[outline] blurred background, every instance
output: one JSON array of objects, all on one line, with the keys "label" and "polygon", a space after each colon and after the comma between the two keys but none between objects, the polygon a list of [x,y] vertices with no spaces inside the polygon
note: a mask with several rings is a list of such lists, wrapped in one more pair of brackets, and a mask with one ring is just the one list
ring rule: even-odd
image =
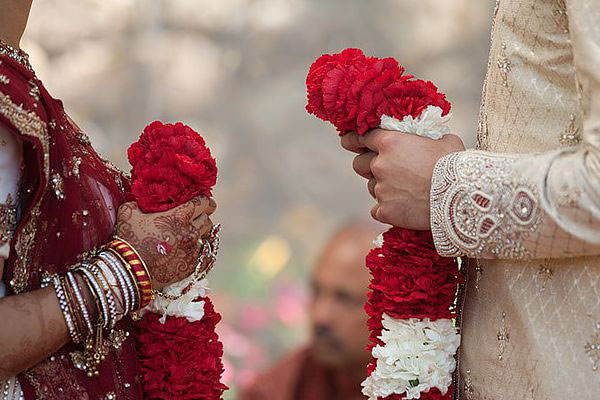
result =
[{"label": "blurred background", "polygon": [[235,398],[236,389],[248,382],[260,369],[306,339],[308,333],[305,303],[309,294],[306,278],[325,237],[341,223],[356,216],[367,217],[371,206],[365,183],[351,172],[352,155],[343,152],[333,128],[305,114],[305,80],[309,65],[321,54],[358,46],[371,55],[396,57],[413,75],[434,81],[453,103],[453,130],[462,136],[468,148],[473,147],[481,89],[487,58],[492,0],[77,0],[36,0],[23,44],[39,76],[54,96],[62,99],[73,119],[89,134],[98,151],[127,171],[126,149],[147,123],[158,119],[168,122],[183,121],[202,133],[216,156],[220,172],[215,197],[220,206],[214,220],[223,223],[221,255],[211,277],[215,304],[224,317],[219,330],[226,349],[226,382],[232,389],[225,398]]}]

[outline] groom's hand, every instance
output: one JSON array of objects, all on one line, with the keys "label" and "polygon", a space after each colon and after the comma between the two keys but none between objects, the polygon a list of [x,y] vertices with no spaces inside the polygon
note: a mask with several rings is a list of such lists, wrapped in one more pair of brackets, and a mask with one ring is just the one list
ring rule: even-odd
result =
[{"label": "groom's hand", "polygon": [[430,214],[429,203],[432,174],[436,162],[445,155],[465,149],[461,139],[455,135],[445,135],[441,140],[433,140],[410,134],[403,134],[399,132],[375,129],[362,136],[352,133],[344,135],[340,142],[345,149],[360,154],[354,158],[353,167],[356,173],[368,180],[368,190],[378,203],[371,210],[372,217],[381,222],[400,227],[419,230],[430,230]]}]

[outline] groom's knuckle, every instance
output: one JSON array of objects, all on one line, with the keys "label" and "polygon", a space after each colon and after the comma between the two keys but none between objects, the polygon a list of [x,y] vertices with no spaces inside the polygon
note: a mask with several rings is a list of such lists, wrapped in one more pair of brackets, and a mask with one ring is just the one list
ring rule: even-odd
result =
[{"label": "groom's knuckle", "polygon": [[382,207],[380,211],[380,218],[382,222],[387,223],[391,223],[392,219],[392,214],[389,208],[387,207]]},{"label": "groom's knuckle", "polygon": [[384,199],[385,190],[384,186],[380,183],[375,183],[373,190],[374,194],[376,198],[381,200]]},{"label": "groom's knuckle", "polygon": [[379,157],[374,157],[371,161],[370,165],[370,169],[373,175],[376,176],[381,175],[385,170],[385,162]]},{"label": "groom's knuckle", "polygon": [[395,139],[394,138],[395,135],[391,134],[391,132],[387,131],[380,131],[380,132],[377,137],[377,143],[380,150],[381,151],[389,148],[393,143]]},{"label": "groom's knuckle", "polygon": [[463,145],[463,143],[462,139],[458,136],[454,134],[449,134],[443,137],[446,139],[446,140],[448,147],[453,148]]}]

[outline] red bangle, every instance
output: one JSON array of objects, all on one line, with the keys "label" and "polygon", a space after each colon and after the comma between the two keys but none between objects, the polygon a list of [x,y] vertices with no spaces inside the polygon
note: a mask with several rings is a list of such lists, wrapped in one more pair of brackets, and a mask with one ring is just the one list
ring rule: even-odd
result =
[{"label": "red bangle", "polygon": [[119,254],[126,262],[128,267],[132,271],[139,289],[141,300],[140,308],[142,308],[149,304],[154,297],[152,286],[151,277],[142,259],[134,248],[127,242],[117,237],[109,245],[110,248],[119,253]]}]

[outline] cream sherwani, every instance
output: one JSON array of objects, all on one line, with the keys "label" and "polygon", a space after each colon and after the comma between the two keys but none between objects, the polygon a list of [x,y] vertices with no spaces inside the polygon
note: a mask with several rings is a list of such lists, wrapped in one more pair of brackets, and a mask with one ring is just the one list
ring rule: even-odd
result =
[{"label": "cream sherwani", "polygon": [[462,398],[469,400],[600,400],[600,0],[500,0],[495,11],[490,57],[482,104],[477,150],[451,154],[437,162],[432,185],[432,228],[438,251],[447,256],[467,256],[477,260],[469,263],[467,290],[462,313],[462,346],[460,364]]}]

